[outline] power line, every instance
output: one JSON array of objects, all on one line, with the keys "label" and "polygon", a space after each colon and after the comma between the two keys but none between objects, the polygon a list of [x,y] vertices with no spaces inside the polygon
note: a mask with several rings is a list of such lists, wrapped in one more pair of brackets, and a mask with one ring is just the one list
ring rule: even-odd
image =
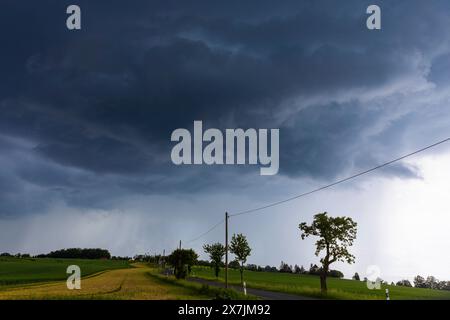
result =
[{"label": "power line", "polygon": [[345,182],[356,178],[369,173],[387,166],[404,159],[425,151],[432,148],[444,143],[450,141],[450,137],[445,139],[410,153],[372,168],[358,173],[343,179],[338,180],[332,183],[318,188],[283,200],[259,207],[251,209],[238,212],[230,215],[230,217],[233,217],[251,213],[279,205],[299,198],[304,197],[309,195],[332,187]]},{"label": "power line", "polygon": [[208,230],[197,237],[186,242],[186,244],[193,242],[194,242],[205,236],[215,229],[223,223],[224,223],[224,219],[221,219],[219,222],[214,225],[209,229]]},{"label": "power line", "polygon": [[[330,188],[337,185],[359,177],[392,164],[399,161],[430,149],[447,142],[450,141],[450,137],[420,149],[402,156],[369,169],[358,173],[348,177],[336,181],[332,183],[295,196],[263,206],[230,214],[229,217],[233,217],[251,213],[269,208],[288,202],[292,201],[299,198],[304,197],[317,192]],[[222,224],[226,220],[222,219],[215,224],[206,231],[198,236],[186,242],[188,244],[196,241],[202,238],[211,232]]]}]

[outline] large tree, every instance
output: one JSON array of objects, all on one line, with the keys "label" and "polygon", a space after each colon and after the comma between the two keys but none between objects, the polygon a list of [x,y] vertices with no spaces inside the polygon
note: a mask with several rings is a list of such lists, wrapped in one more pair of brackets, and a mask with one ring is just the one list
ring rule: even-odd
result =
[{"label": "large tree", "polygon": [[184,279],[189,274],[191,270],[191,266],[195,264],[198,258],[198,256],[193,249],[177,249],[172,252],[167,258],[167,262],[174,268],[174,274],[177,279]]},{"label": "large tree", "polygon": [[222,260],[225,254],[225,248],[221,243],[217,242],[218,243],[210,244],[205,244],[203,247],[205,253],[209,254],[209,256],[211,260],[212,265],[214,268],[216,278],[218,278],[221,265],[222,265]]},{"label": "large tree", "polygon": [[246,262],[251,253],[251,249],[246,238],[243,234],[234,234],[232,237],[230,248],[230,252],[234,254],[236,256],[236,260],[240,262],[240,269],[241,283],[243,286],[243,277],[244,265]]},{"label": "large tree", "polygon": [[315,255],[318,256],[323,251],[325,251],[325,256],[320,259],[322,266],[320,275],[321,289],[322,293],[326,295],[327,289],[326,279],[332,263],[339,261],[350,263],[354,263],[355,257],[348,251],[348,247],[352,246],[356,237],[357,229],[357,223],[348,217],[332,217],[328,216],[327,212],[315,214],[312,224],[308,225],[304,222],[299,225],[301,232],[301,238],[304,239],[310,236],[316,236],[320,238],[316,241],[316,250]]}]

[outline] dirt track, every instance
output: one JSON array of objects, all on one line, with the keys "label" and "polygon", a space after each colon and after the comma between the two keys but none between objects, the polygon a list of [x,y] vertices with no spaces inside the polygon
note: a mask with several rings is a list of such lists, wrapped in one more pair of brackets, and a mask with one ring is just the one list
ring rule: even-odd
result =
[{"label": "dirt track", "polygon": [[137,265],[137,268],[132,268],[108,271],[92,276],[81,279],[81,290],[68,290],[65,281],[25,285],[16,287],[0,287],[0,300],[5,299],[26,299],[24,300],[36,299],[40,300],[45,299],[96,299],[159,300],[186,299],[208,299],[208,297],[202,296],[190,289],[163,283],[157,279],[149,275],[150,269],[144,266]]}]

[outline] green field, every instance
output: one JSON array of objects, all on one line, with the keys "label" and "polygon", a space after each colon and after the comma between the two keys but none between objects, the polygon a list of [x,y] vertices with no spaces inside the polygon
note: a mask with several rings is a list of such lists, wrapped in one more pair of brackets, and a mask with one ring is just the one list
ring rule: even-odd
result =
[{"label": "green field", "polygon": [[[0,268],[4,281],[10,285],[0,285],[0,300],[71,300],[75,299],[90,300],[108,299],[119,300],[176,300],[180,299],[187,300],[196,300],[213,299],[218,297],[236,299],[251,299],[251,297],[229,290],[205,286],[184,280],[179,280],[161,275],[157,269],[144,263],[136,263],[130,266],[128,263],[108,260],[37,259],[13,259],[9,258],[0,260]],[[62,272],[69,264],[76,264],[85,270],[83,275],[93,274],[90,276],[82,278],[81,290],[68,290],[65,280],[67,276]],[[14,268],[18,268],[19,274]]]},{"label": "green field", "polygon": [[125,268],[130,267],[128,261],[103,260],[68,259],[34,258],[18,258],[0,257],[0,286],[11,285],[18,285],[30,283],[54,281],[67,279],[68,275],[66,272],[68,265],[79,265],[82,277],[106,270]]},{"label": "green field", "polygon": [[[369,290],[365,282],[332,278],[328,278],[328,295],[324,298],[332,299],[385,299],[385,289],[389,288],[391,300],[418,299],[450,299],[450,291],[445,291],[416,288],[411,288],[395,286],[382,286],[382,290]],[[320,281],[318,276],[265,272],[244,271],[244,279],[248,287],[308,296],[323,298],[320,293]],[[213,269],[208,267],[193,267],[193,276],[214,280]],[[240,285],[240,275],[238,270],[229,269],[229,284]],[[224,281],[224,273],[222,269],[219,280]]]},{"label": "green field", "polygon": [[[202,299],[214,297],[217,293],[213,288],[204,290],[197,284],[190,283],[186,281],[178,281],[158,275],[157,270],[142,264],[136,264],[132,266],[126,261],[103,260],[32,258],[2,258],[0,260],[0,298],[18,298],[45,299],[52,298],[72,299],[76,298],[93,299]],[[288,274],[284,273],[258,272],[244,271],[244,277],[248,287],[313,297],[333,299],[385,299],[384,288],[389,288],[391,300],[408,299],[450,299],[450,291],[441,291],[428,289],[410,288],[395,286],[383,286],[381,290],[371,290],[367,289],[365,282],[332,278],[328,279],[329,294],[324,298],[320,293],[320,282],[318,276]],[[78,265],[81,269],[83,280],[82,290],[76,292],[68,291],[65,285],[67,277],[66,270],[69,265]],[[212,269],[208,267],[194,267],[192,276],[215,280]],[[230,269],[229,274],[230,284],[239,285],[240,277],[238,270]],[[222,269],[219,281],[223,281],[224,273]],[[92,277],[85,276],[98,274]],[[44,283],[54,283],[49,285]]]}]

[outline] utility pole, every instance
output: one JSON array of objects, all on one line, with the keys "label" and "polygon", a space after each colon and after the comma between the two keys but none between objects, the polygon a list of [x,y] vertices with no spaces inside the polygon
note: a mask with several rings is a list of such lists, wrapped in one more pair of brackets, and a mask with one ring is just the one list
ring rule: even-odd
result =
[{"label": "utility pole", "polygon": [[181,251],[182,246],[181,243],[181,239],[179,242],[179,248]]},{"label": "utility pole", "polygon": [[225,212],[225,248],[226,252],[225,257],[225,288],[228,288],[228,221],[229,215],[228,217],[228,212]]}]

